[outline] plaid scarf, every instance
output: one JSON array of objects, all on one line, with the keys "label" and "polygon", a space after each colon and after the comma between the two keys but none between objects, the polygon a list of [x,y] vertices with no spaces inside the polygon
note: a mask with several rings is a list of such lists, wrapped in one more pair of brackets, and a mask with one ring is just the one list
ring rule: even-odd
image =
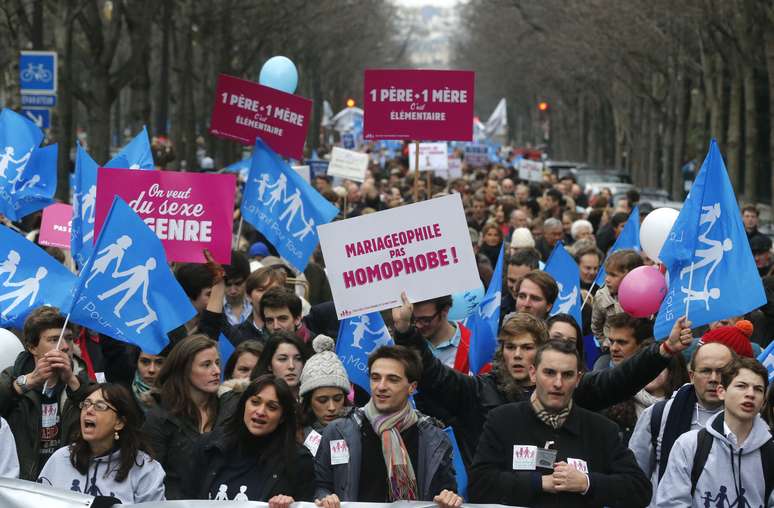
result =
[{"label": "plaid scarf", "polygon": [[550,412],[543,407],[534,391],[529,399],[537,417],[544,423],[555,430],[559,429],[565,422],[572,408],[573,403],[571,399],[567,407],[557,412]]},{"label": "plaid scarf", "polygon": [[388,475],[388,487],[391,501],[406,500],[413,501],[418,499],[417,481],[408,452],[401,436],[400,432],[416,424],[418,418],[416,413],[408,403],[400,410],[391,414],[383,414],[378,411],[371,400],[364,408],[365,415],[377,435],[381,438],[382,449]]}]

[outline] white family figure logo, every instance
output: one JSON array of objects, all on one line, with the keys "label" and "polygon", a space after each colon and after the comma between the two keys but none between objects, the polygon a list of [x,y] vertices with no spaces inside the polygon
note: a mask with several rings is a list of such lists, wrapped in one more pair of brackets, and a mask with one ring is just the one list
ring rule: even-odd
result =
[{"label": "white family figure logo", "polygon": [[[14,301],[0,313],[0,315],[4,318],[26,299],[29,297],[29,302],[28,307],[32,307],[37,297],[40,287],[40,282],[48,275],[48,270],[44,267],[39,267],[35,275],[19,282],[11,282],[10,277],[3,283],[2,287],[14,287],[18,289],[0,295],[0,303],[14,298]],[[16,252],[12,251],[9,254],[9,259],[11,254]]]},{"label": "white family figure logo", "polygon": [[[91,225],[90,229],[83,237],[84,242],[93,238],[95,217],[96,191],[96,185],[92,185],[87,193],[83,197],[82,205],[80,209],[81,221]],[[76,199],[76,203],[80,200]]]},{"label": "white family figure logo", "polygon": [[94,278],[99,276],[99,280],[107,273],[111,264],[115,261],[111,275],[111,279],[123,279],[114,286],[96,296],[101,302],[123,293],[113,308],[113,313],[116,317],[121,318],[121,312],[124,307],[139,291],[142,304],[147,314],[138,318],[125,322],[126,326],[135,327],[138,334],[149,325],[158,320],[157,314],[150,306],[148,299],[150,280],[150,273],[158,266],[155,257],[148,257],[144,262],[125,270],[121,270],[121,264],[126,253],[133,243],[131,238],[124,234],[113,243],[98,252],[84,287],[88,287],[88,285]]},{"label": "white family figure logo", "polygon": [[18,267],[21,258],[18,252],[14,250],[10,250],[7,255],[7,259],[0,263],[0,275],[4,274],[8,274],[6,278],[6,282],[12,279]]},{"label": "white family figure logo", "polygon": [[[272,213],[276,204],[287,205],[278,217],[276,221],[280,222],[285,221],[285,231],[290,232],[297,216],[304,226],[302,228],[292,232],[291,236],[303,242],[310,233],[314,234],[314,230],[315,222],[313,218],[307,219],[304,212],[304,205],[300,189],[296,189],[288,196],[288,182],[287,178],[284,174],[280,174],[276,182],[272,183],[268,174],[262,173],[260,179],[253,179],[254,182],[258,184],[257,197],[260,202],[269,208]],[[264,200],[264,196],[267,190],[271,190],[268,197],[268,200]]]},{"label": "white family figure logo", "polygon": [[[721,262],[725,253],[733,250],[733,242],[729,237],[722,240],[712,239],[707,236],[721,215],[721,208],[719,202],[713,205],[702,207],[703,212],[700,217],[700,226],[708,224],[706,229],[698,236],[699,241],[708,247],[696,250],[694,255],[700,259],[683,268],[680,273],[681,290],[686,296],[683,302],[696,301],[703,301],[708,312],[710,308],[710,299],[716,300],[720,298],[721,292],[719,287],[709,287],[711,276]],[[693,280],[699,280],[700,288],[695,290],[692,283],[687,287],[682,285],[683,279],[687,276],[690,281],[690,273],[693,269]],[[703,273],[703,280],[701,274],[697,274],[697,270],[703,269],[708,267]]]},{"label": "white family figure logo", "polygon": [[491,319],[495,311],[500,308],[501,302],[501,292],[497,291],[489,301],[483,301],[479,308],[478,312],[481,317],[487,319]]},{"label": "white family figure logo", "polygon": [[368,315],[361,315],[359,319],[360,320],[354,319],[350,322],[350,325],[354,326],[352,348],[362,349],[361,343],[366,333],[374,337],[374,347],[366,354],[370,354],[382,345],[389,345],[392,341],[388,329],[383,324],[381,328],[372,331],[368,326],[370,323],[370,319]]},{"label": "white family figure logo", "polygon": [[[34,178],[29,181],[22,184],[21,188],[16,188],[23,176],[26,167],[32,155],[33,147],[25,155],[18,159],[14,159],[15,151],[14,146],[5,146],[4,153],[0,155],[0,178],[6,179],[11,186],[14,192],[18,192],[36,183],[40,180],[39,176],[35,183],[31,182]],[[8,179],[9,175],[5,174],[9,171],[11,162],[17,166],[13,169],[17,172],[13,178]]]},{"label": "white family figure logo", "polygon": [[559,291],[559,295],[557,301],[561,302],[558,306],[557,313],[569,313],[577,300],[577,294],[578,289],[577,286],[573,286],[572,290],[568,294],[563,294],[564,289],[562,284],[557,281]]}]

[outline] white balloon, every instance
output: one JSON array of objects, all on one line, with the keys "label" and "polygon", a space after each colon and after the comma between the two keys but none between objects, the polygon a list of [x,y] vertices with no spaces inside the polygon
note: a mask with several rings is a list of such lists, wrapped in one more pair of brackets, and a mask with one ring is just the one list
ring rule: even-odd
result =
[{"label": "white balloon", "polygon": [[8,367],[13,365],[17,358],[18,354],[22,352],[24,348],[20,340],[9,330],[0,327],[0,371]]},{"label": "white balloon", "polygon": [[668,207],[660,208],[654,210],[646,216],[640,228],[640,241],[643,251],[652,259],[658,262],[662,261],[657,257],[671,229],[679,214],[679,211]]}]

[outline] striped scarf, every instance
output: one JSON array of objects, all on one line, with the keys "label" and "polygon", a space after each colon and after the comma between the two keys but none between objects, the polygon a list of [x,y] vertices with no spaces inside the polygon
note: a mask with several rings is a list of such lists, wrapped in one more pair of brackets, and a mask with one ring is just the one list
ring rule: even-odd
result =
[{"label": "striped scarf", "polygon": [[544,423],[555,430],[559,429],[565,422],[572,408],[573,403],[571,399],[567,407],[557,412],[550,412],[543,407],[534,391],[529,399],[537,417]]},{"label": "striped scarf", "polygon": [[408,403],[399,411],[389,414],[383,414],[379,412],[371,400],[364,408],[365,415],[377,435],[381,440],[383,454],[387,470],[390,501],[407,500],[411,501],[418,500],[417,481],[408,452],[401,436],[400,432],[414,425],[418,420],[417,414]]}]

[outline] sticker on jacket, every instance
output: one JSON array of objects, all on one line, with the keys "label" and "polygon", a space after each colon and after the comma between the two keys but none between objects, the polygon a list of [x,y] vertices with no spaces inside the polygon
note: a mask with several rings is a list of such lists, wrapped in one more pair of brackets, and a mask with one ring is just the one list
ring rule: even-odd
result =
[{"label": "sticker on jacket", "polygon": [[517,445],[519,444],[513,446],[513,455],[512,470],[535,470],[537,463],[537,447],[529,445]]},{"label": "sticker on jacket", "polygon": [[348,446],[345,440],[341,439],[342,440],[332,440],[330,443],[331,465],[347,464],[350,458]]}]

